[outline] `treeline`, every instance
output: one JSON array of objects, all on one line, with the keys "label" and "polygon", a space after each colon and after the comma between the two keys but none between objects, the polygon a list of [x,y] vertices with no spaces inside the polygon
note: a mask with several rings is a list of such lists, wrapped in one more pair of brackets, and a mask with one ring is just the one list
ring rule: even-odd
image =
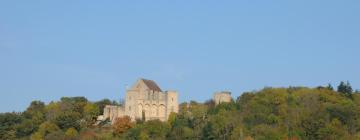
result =
[{"label": "treeline", "polygon": [[[79,134],[88,130],[91,129],[96,120],[97,116],[103,113],[103,108],[107,105],[118,105],[119,103],[115,101],[111,101],[107,99],[102,100],[97,102],[92,102],[88,101],[85,97],[64,97],[59,101],[55,102],[51,102],[45,106],[44,102],[39,101],[35,101],[31,102],[30,106],[23,112],[3,113],[0,114],[0,139],[3,140],[23,139],[25,140],[29,139],[34,140],[49,140],[80,139]],[[85,132],[85,136],[87,136]]]},{"label": "treeline", "polygon": [[63,98],[57,102],[52,102],[47,105],[39,101],[33,101],[26,111],[19,113],[4,113],[0,115],[0,139],[32,139],[36,140],[47,139],[51,140],[102,139],[117,139],[142,140],[151,139],[155,140],[168,139],[178,140],[191,139],[218,140],[216,139],[243,140],[337,140],[341,139],[348,140],[356,140],[360,139],[360,95],[358,90],[354,92],[349,83],[341,82],[336,91],[331,85],[313,88],[301,87],[277,88],[265,88],[259,91],[249,92],[244,93],[235,100],[229,103],[223,103],[217,106],[210,100],[204,103],[200,103],[193,101],[181,104],[179,114],[172,113],[167,122],[161,122],[157,120],[149,121],[138,120],[137,122],[131,122],[128,117],[118,118],[112,126],[106,123],[96,126],[93,125],[98,115],[102,113],[103,107],[108,104],[119,104],[108,100],[104,100],[97,102],[89,102],[84,97]]}]

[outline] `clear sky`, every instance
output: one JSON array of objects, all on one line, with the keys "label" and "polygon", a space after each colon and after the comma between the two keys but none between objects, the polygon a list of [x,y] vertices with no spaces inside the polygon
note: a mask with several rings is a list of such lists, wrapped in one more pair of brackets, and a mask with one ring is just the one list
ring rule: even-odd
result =
[{"label": "clear sky", "polygon": [[316,86],[331,83],[335,86],[342,80],[349,80],[354,89],[360,89],[360,0],[316,0],[282,1],[238,0],[234,1],[204,0],[153,0],[149,1],[123,0],[94,1],[90,0],[71,0],[51,1],[47,0],[31,1],[1,0],[0,8],[0,112],[24,110],[32,100],[41,100],[47,102],[59,99],[63,96],[84,96],[93,102],[105,98],[118,100],[124,96],[125,85],[131,86],[139,77],[155,80],[163,90],[172,89],[179,91],[180,102],[192,100],[203,101],[211,98],[215,91],[230,90],[235,98],[245,91],[258,90],[266,86],[278,87],[297,86]]}]

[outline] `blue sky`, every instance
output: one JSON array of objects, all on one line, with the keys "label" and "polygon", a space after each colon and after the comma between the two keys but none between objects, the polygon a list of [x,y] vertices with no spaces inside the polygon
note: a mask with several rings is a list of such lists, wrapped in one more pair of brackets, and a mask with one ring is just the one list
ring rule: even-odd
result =
[{"label": "blue sky", "polygon": [[336,85],[342,80],[349,80],[355,89],[360,89],[360,2],[355,0],[343,1],[322,0],[316,1],[260,1],[256,0],[236,1],[169,0],[151,1],[64,1],[19,1],[9,0],[0,2],[0,112],[24,110],[32,100],[41,100],[47,102],[59,99],[63,96],[84,96],[93,101],[108,98],[116,101],[124,96],[125,86],[131,85],[139,78],[153,79],[164,89],[173,89],[179,91],[180,101],[198,100],[203,101],[211,98],[214,91],[230,90],[235,98],[245,91],[259,90],[265,86],[281,87],[294,86],[308,86],[313,87],[330,83]]}]

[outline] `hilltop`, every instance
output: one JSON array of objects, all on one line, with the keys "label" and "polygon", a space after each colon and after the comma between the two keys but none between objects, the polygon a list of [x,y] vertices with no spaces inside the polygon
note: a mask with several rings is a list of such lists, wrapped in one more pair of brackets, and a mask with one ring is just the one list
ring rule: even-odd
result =
[{"label": "hilltop", "polygon": [[211,100],[201,103],[194,101],[183,103],[179,105],[179,113],[172,113],[169,117],[168,121],[164,122],[157,120],[143,121],[145,120],[130,121],[128,117],[118,118],[113,126],[108,123],[104,123],[97,126],[93,125],[98,115],[103,113],[102,109],[106,105],[120,105],[119,103],[106,99],[95,102],[90,102],[84,97],[63,97],[60,101],[56,101],[46,104],[40,101],[33,101],[29,107],[23,112],[1,113],[0,118],[0,139],[47,139],[51,140],[62,139],[172,139],[176,140],[191,139],[213,139],[280,140],[289,139],[293,140],[302,139],[325,139],[329,140],[348,139],[360,139],[360,95],[358,91],[353,92],[349,84],[341,83],[336,92],[331,86],[311,88],[305,87],[271,88],[265,88],[258,91],[246,92],[234,100],[229,103],[222,103],[217,105]]}]

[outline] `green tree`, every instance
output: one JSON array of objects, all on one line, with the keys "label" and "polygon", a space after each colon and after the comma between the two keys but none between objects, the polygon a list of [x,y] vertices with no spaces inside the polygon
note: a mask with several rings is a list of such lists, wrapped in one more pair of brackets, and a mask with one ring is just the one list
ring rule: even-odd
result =
[{"label": "green tree", "polygon": [[84,106],[84,117],[88,125],[90,125],[94,124],[96,120],[98,115],[100,115],[100,111],[97,105],[89,102]]},{"label": "green tree", "polygon": [[78,135],[78,133],[76,129],[71,127],[72,128],[67,129],[65,133],[65,138],[69,140],[73,140],[77,139]]},{"label": "green tree", "polygon": [[61,114],[56,117],[54,122],[62,129],[65,130],[69,128],[74,128],[78,130],[80,130],[80,122],[79,122],[81,118],[81,117],[80,113],[71,111],[65,111],[67,112],[62,112]]},{"label": "green tree", "polygon": [[139,139],[143,140],[147,139],[158,140],[166,139],[167,134],[169,134],[170,126],[168,123],[165,123],[158,120],[149,120],[142,124],[136,124],[134,128],[130,129],[123,135],[125,138],[126,139]]},{"label": "green tree", "polygon": [[169,135],[168,139],[177,140],[188,140],[195,139],[193,129],[190,128],[186,126],[181,126],[179,127],[173,127],[169,133]]},{"label": "green tree", "polygon": [[245,139],[244,132],[244,128],[241,126],[236,126],[231,134],[230,139],[233,140],[240,140],[238,139],[243,140]]},{"label": "green tree", "polygon": [[86,98],[84,97],[62,97],[60,102],[62,111],[71,111],[80,113],[80,115],[82,115],[84,110],[84,107],[87,103],[88,102]]},{"label": "green tree", "polygon": [[341,82],[338,87],[338,90],[337,91],[343,94],[347,97],[352,98],[352,94],[353,90],[349,82],[346,82],[346,83],[342,81]]},{"label": "green tree", "polygon": [[173,126],[176,120],[176,118],[177,114],[173,112],[171,112],[168,118],[168,123],[172,126]]},{"label": "green tree", "polygon": [[66,140],[66,138],[64,132],[60,130],[56,131],[54,131],[47,134],[44,138],[44,140]]},{"label": "green tree", "polygon": [[[45,111],[45,103],[40,101],[32,101],[29,107],[23,113],[24,118],[25,116],[25,120],[31,120],[31,123],[27,122],[24,122],[21,127],[25,127],[29,126],[30,127],[27,129],[30,129],[32,126],[34,130],[26,130],[29,132],[20,132],[22,130],[17,131],[19,132],[19,136],[22,136],[32,132],[33,131],[39,128],[37,127],[44,122],[45,120],[46,122]],[[26,125],[28,126],[23,126]]]},{"label": "green tree", "polygon": [[255,126],[254,127],[252,130],[252,134],[256,140],[280,140],[285,139],[285,137],[279,129],[270,126],[268,125],[263,124]]},{"label": "green tree", "polygon": [[47,121],[43,123],[39,126],[39,127],[38,131],[33,134],[32,133],[31,139],[34,140],[42,140],[46,138],[44,137],[51,133],[58,131],[60,131],[60,128],[55,124],[51,122]]},{"label": "green tree", "polygon": [[330,140],[351,139],[349,137],[348,131],[347,133],[346,128],[343,127],[341,122],[337,119],[333,119],[330,123],[326,124],[326,126],[322,128],[320,128],[318,132],[319,134],[319,139]]},{"label": "green tree", "polygon": [[150,139],[148,134],[147,133],[144,129],[142,124],[138,125],[137,124],[134,128],[130,129],[124,134],[122,138],[126,140],[148,140]]},{"label": "green tree", "polygon": [[33,133],[30,138],[32,140],[44,140],[44,135],[41,133],[39,132],[35,132],[37,133]]},{"label": "green tree", "polygon": [[49,103],[45,108],[45,116],[47,120],[55,120],[56,117],[63,112],[61,105],[61,103],[59,102],[53,102],[53,101]]},{"label": "green tree", "polygon": [[30,113],[33,112],[44,112],[45,107],[45,103],[41,101],[35,100],[37,101],[32,101],[30,105],[27,109],[26,111]]},{"label": "green tree", "polygon": [[205,125],[204,137],[206,137],[209,139],[230,139],[232,132],[236,126],[240,125],[239,117],[237,112],[235,111],[220,110],[218,113],[210,116],[206,126]]},{"label": "green tree", "polygon": [[37,128],[38,128],[36,124],[35,125],[31,119],[24,119],[20,124],[16,125],[16,136],[21,138],[22,137],[28,136],[30,135],[34,132],[35,132]]},{"label": "green tree", "polygon": [[333,91],[334,90],[333,86],[329,83],[327,87],[325,87],[329,90]]},{"label": "green tree", "polygon": [[103,111],[106,105],[112,105],[112,101],[108,99],[103,99],[94,103],[98,106],[99,112],[100,110],[99,114],[103,114]]},{"label": "green tree", "polygon": [[16,125],[20,124],[22,120],[22,118],[19,113],[0,113],[0,139],[15,139],[16,137]]},{"label": "green tree", "polygon": [[194,139],[198,139],[201,138],[203,131],[203,129],[206,125],[208,109],[208,106],[194,101],[191,101],[189,107],[187,114],[186,113],[189,123],[189,127],[193,129],[194,130],[193,132],[195,136],[198,136]]}]

